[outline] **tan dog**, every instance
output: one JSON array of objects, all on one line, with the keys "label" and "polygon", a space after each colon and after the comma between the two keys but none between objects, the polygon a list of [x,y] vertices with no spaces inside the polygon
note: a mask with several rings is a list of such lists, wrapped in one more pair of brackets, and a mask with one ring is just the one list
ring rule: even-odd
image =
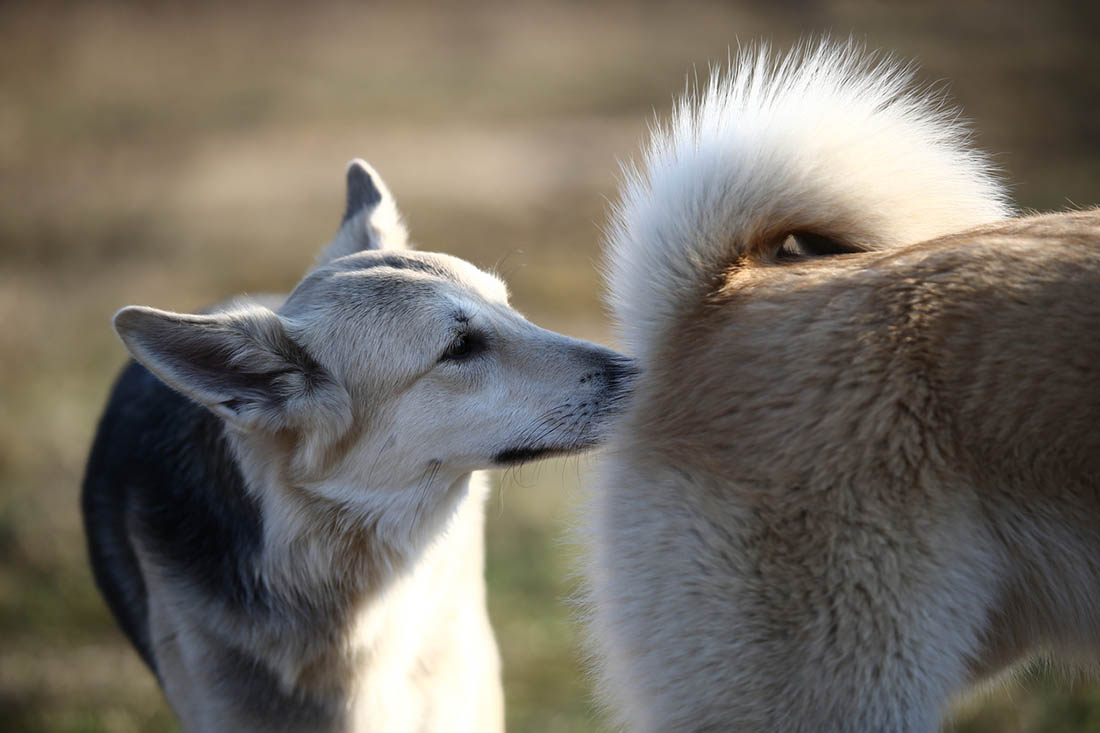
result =
[{"label": "tan dog", "polygon": [[627,182],[610,241],[610,294],[627,346],[642,359],[643,374],[592,496],[591,625],[605,699],[628,729],[640,731],[931,731],[952,695],[1037,650],[1071,651],[1095,658],[1100,630],[1100,211],[1015,218],[955,121],[932,101],[905,91],[910,75],[869,61],[856,50],[824,44],[775,61],[764,51],[745,53],[697,99],[688,99],[649,146],[644,169]]}]

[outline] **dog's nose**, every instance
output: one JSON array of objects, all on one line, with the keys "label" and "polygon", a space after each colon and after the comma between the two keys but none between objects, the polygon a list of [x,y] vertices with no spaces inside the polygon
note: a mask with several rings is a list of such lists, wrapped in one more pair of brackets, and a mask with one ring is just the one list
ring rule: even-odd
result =
[{"label": "dog's nose", "polygon": [[640,374],[641,370],[639,362],[635,359],[621,355],[615,354],[609,361],[604,372],[609,388],[617,390],[628,390]]},{"label": "dog's nose", "polygon": [[628,389],[640,373],[640,365],[638,361],[603,347],[590,347],[589,351],[592,367],[579,379],[582,384],[587,383],[594,379],[601,379],[609,389],[619,391]]}]

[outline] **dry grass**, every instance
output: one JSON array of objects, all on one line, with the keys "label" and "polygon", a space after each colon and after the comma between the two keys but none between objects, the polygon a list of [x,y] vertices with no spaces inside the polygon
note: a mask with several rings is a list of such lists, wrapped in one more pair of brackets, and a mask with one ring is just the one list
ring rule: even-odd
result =
[{"label": "dry grass", "polygon": [[[0,730],[163,731],[172,721],[147,673],[123,643],[90,583],[76,507],[82,464],[104,396],[124,354],[107,327],[113,309],[132,302],[186,310],[237,293],[290,288],[337,224],[344,162],[366,156],[387,176],[421,246],[462,256],[506,275],[520,308],[550,327],[581,336],[607,338],[598,300],[598,233],[620,160],[632,155],[654,111],[665,111],[692,68],[725,59],[729,45],[763,34],[781,44],[823,28],[921,59],[927,81],[950,78],[988,149],[1013,151],[1000,158],[1027,206],[1048,207],[1100,201],[1100,130],[1094,108],[1100,75],[1088,22],[1094,6],[932,2],[900,9],[856,0],[819,3],[786,2],[765,11],[715,4],[434,7],[423,3],[371,10],[352,4],[180,4],[150,10],[146,4],[4,4],[0,10],[0,387]],[[492,614],[503,648],[510,729],[524,731],[573,731],[597,727],[567,609],[569,553],[560,543],[578,472],[576,462],[548,464],[508,476],[490,507],[488,571]],[[962,708],[958,730],[1096,730],[1100,701],[1092,684],[1056,684],[1040,673],[1010,694],[998,693]]]}]

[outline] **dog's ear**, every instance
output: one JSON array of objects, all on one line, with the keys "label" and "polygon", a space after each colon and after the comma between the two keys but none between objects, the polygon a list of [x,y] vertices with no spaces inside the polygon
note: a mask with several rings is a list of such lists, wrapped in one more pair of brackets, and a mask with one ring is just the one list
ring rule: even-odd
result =
[{"label": "dog's ear", "polygon": [[235,426],[248,430],[274,431],[287,428],[311,427],[329,432],[345,430],[351,419],[350,398],[344,388],[289,335],[283,322],[272,310],[257,306],[234,312],[205,315],[180,314],[132,305],[116,313],[113,326],[132,356],[168,385],[199,402]]},{"label": "dog's ear", "polygon": [[348,164],[346,178],[346,208],[340,228],[332,242],[323,252],[318,263],[322,265],[343,256],[370,249],[405,249],[407,245],[407,233],[393,199],[385,183],[373,168],[362,159],[355,159]]}]

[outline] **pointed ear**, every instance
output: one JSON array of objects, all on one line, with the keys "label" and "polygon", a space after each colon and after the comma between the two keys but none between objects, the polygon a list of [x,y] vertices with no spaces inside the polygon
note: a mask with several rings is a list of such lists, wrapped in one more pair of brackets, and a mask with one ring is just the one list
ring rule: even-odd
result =
[{"label": "pointed ear", "polygon": [[298,344],[290,338],[281,319],[273,312],[258,305],[236,312],[201,315],[180,314],[132,305],[116,313],[113,326],[132,356],[168,385],[199,402],[235,426],[245,429],[273,431],[293,427],[310,427],[342,431],[350,421],[350,398],[342,386]]},{"label": "pointed ear", "polygon": [[383,180],[371,166],[361,159],[354,159],[347,166],[346,183],[347,190],[346,207],[341,226],[336,236],[319,258],[318,264],[322,265],[343,256],[370,249],[405,249],[407,244],[407,234],[392,196]]}]

